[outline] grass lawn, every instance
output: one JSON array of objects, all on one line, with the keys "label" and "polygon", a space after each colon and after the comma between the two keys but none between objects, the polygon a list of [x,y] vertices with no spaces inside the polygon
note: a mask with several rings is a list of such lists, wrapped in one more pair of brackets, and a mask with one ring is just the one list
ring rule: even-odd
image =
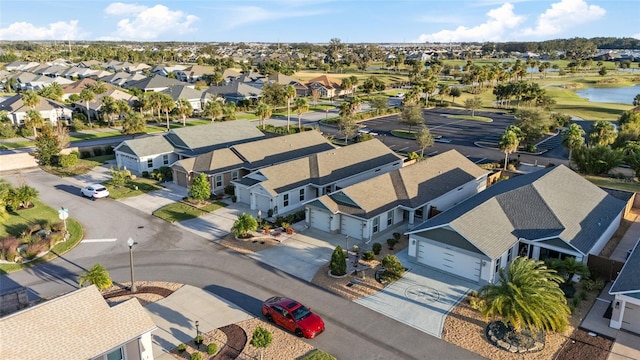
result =
[{"label": "grass lawn", "polygon": [[50,173],[60,177],[71,177],[85,174],[95,167],[106,163],[107,161],[115,159],[115,155],[111,154],[109,155],[104,155],[83,159],[79,159],[77,164],[73,166],[66,168],[50,166],[43,166],[42,169]]},{"label": "grass lawn", "polygon": [[494,121],[490,118],[481,116],[460,115],[459,115],[452,115],[447,117],[451,118],[465,120],[479,121],[484,122],[490,122]]},{"label": "grass lawn", "polygon": [[[8,218],[0,229],[0,237],[4,237],[10,235],[17,236],[22,232],[30,225],[38,223],[49,223],[51,224],[60,222],[58,215],[58,211],[36,200],[33,208],[10,213]],[[56,244],[48,254],[41,258],[25,264],[0,264],[0,274],[8,273],[31,267],[37,264],[48,261],[65,253],[77,245],[79,241],[83,238],[83,229],[80,223],[70,217],[67,221],[67,228],[71,236],[67,241]]]},{"label": "grass lawn", "polygon": [[24,140],[26,141],[8,142],[4,142],[0,143],[0,150],[8,150],[22,148],[31,147],[35,146],[33,141]]},{"label": "grass lawn", "polygon": [[594,176],[586,175],[585,178],[594,184],[598,186],[608,188],[625,191],[634,192],[640,192],[640,183],[635,181],[628,180],[622,179],[615,179],[606,177]]},{"label": "grass lawn", "polygon": [[102,138],[118,136],[122,136],[122,132],[115,130],[111,131],[107,131],[91,133],[74,133],[76,134],[70,136],[70,141],[88,140]]},{"label": "grass lawn", "polygon": [[109,190],[110,197],[114,199],[119,199],[131,197],[136,196],[156,190],[164,188],[154,180],[142,178],[136,178],[136,180],[130,180],[125,186],[119,187],[113,187],[108,180],[105,184]]},{"label": "grass lawn", "polygon": [[390,133],[394,136],[407,139],[415,140],[417,131],[411,130],[412,131],[406,130],[401,130],[398,129],[390,131],[392,132]]},{"label": "grass lawn", "polygon": [[171,223],[192,219],[226,206],[228,206],[222,202],[214,202],[199,208],[190,205],[183,202],[177,202],[162,207],[151,214]]},{"label": "grass lawn", "polygon": [[312,351],[307,355],[302,358],[302,360],[335,360],[337,359],[333,356],[321,350],[317,349],[316,349]]}]

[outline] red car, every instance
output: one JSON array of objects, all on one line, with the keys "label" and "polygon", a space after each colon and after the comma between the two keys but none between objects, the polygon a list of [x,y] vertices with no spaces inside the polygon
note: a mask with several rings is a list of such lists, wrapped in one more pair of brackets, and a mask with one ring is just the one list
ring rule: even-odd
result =
[{"label": "red car", "polygon": [[313,338],[320,333],[324,331],[325,327],[323,320],[309,309],[298,302],[289,298],[279,297],[272,297],[264,301],[262,308],[262,312],[268,321],[272,322],[294,333],[297,337]]}]

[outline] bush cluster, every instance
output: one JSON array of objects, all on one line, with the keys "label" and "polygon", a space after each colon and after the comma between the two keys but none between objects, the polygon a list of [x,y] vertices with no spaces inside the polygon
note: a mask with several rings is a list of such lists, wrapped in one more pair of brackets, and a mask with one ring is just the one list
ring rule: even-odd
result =
[{"label": "bush cluster", "polygon": [[382,247],[382,244],[377,242],[376,242],[372,244],[372,249],[375,255],[379,255],[381,251]]}]

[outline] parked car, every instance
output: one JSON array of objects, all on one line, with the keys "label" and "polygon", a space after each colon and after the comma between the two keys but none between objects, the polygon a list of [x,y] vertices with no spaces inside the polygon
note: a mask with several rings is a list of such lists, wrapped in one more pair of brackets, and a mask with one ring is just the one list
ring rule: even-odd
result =
[{"label": "parked car", "polygon": [[108,189],[102,185],[98,184],[93,184],[82,188],[81,193],[82,195],[91,199],[94,200],[98,198],[104,198],[109,196],[110,195]]},{"label": "parked car", "polygon": [[285,297],[272,297],[264,301],[262,308],[262,313],[269,321],[279,325],[299,337],[312,338],[324,331],[325,325],[321,317],[314,313],[308,308],[296,301]]}]

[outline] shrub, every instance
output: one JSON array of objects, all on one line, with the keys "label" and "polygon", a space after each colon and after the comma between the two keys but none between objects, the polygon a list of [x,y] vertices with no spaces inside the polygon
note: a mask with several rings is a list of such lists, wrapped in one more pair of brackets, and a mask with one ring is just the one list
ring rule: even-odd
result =
[{"label": "shrub", "polygon": [[78,157],[76,153],[71,153],[67,155],[61,154],[58,158],[58,162],[61,167],[66,168],[76,165],[78,161]]},{"label": "shrub", "polygon": [[282,221],[280,225],[282,228],[286,230],[287,229],[291,226],[290,225],[288,222],[284,221]]},{"label": "shrub", "polygon": [[274,210],[272,209],[268,209],[267,214],[268,217],[272,217],[274,212]]},{"label": "shrub", "polygon": [[202,360],[202,356],[199,352],[195,352],[191,354],[190,355],[190,360]]},{"label": "shrub", "polygon": [[51,230],[55,232],[59,232],[64,230],[64,223],[61,221],[55,223],[50,226]]},{"label": "shrub", "polygon": [[581,300],[586,300],[587,298],[587,292],[585,291],[580,291],[578,295],[578,298]]},{"label": "shrub", "polygon": [[232,184],[228,185],[224,188],[224,193],[228,195],[233,196],[235,193],[235,188]]},{"label": "shrub", "polygon": [[76,117],[74,117],[72,121],[72,125],[71,126],[73,131],[78,132],[86,129],[86,126],[84,122],[80,119]]},{"label": "shrub", "polygon": [[234,194],[233,196],[232,194],[231,199],[233,203],[237,202],[237,198]]},{"label": "shrub", "polygon": [[394,238],[390,238],[388,239],[387,240],[387,244],[390,250],[393,250],[395,245],[399,241]]},{"label": "shrub", "polygon": [[92,149],[94,156],[99,156],[103,155],[103,149],[101,147],[97,147]]},{"label": "shrub", "polygon": [[277,216],[275,220],[274,219],[274,224],[277,228],[278,227],[282,226],[282,224],[284,220],[285,219],[281,216]]},{"label": "shrub", "polygon": [[382,247],[382,244],[377,242],[375,243],[373,243],[372,248],[373,252],[375,255],[379,255],[381,251]]},{"label": "shrub", "polygon": [[24,232],[25,236],[29,236],[34,233],[40,230],[42,230],[42,226],[39,224],[34,224],[27,227]]},{"label": "shrub", "polygon": [[212,355],[216,354],[218,350],[218,348],[216,344],[215,343],[211,343],[207,345],[207,354]]},{"label": "shrub", "polygon": [[204,340],[204,339],[202,335],[199,335],[194,338],[194,342],[197,346],[197,344],[202,344]]},{"label": "shrub", "polygon": [[35,258],[38,254],[49,250],[49,245],[48,240],[44,240],[46,241],[40,241],[32,243],[28,245],[25,251],[25,258],[27,259],[31,259]]},{"label": "shrub", "polygon": [[333,252],[331,257],[330,268],[331,274],[338,276],[341,276],[346,274],[347,265],[345,257],[343,250],[341,246],[337,246]]},{"label": "shrub", "polygon": [[581,300],[579,297],[574,297],[572,300],[571,304],[572,304],[574,308],[578,306],[580,304]]},{"label": "shrub", "polygon": [[182,343],[178,345],[177,350],[180,352],[184,352],[186,349],[186,345],[183,343]]},{"label": "shrub", "polygon": [[111,146],[106,146],[104,149],[105,156],[106,155],[113,155],[115,152],[113,147]]},{"label": "shrub", "polygon": [[150,173],[147,171],[143,171],[142,173],[142,177],[145,178],[150,178]]},{"label": "shrub", "polygon": [[34,135],[32,127],[29,127],[23,126],[19,128],[19,132],[20,136],[25,137],[31,137]]},{"label": "shrub", "polygon": [[11,124],[0,124],[0,138],[7,139],[16,137],[17,133],[17,127]]},{"label": "shrub", "polygon": [[402,234],[398,232],[394,232],[393,234],[393,238],[398,242],[400,239]]},{"label": "shrub", "polygon": [[362,260],[366,261],[370,261],[375,259],[375,256],[374,251],[370,250],[366,251],[364,251],[362,255]]},{"label": "shrub", "polygon": [[382,265],[385,270],[385,277],[389,278],[393,280],[399,279],[405,271],[404,267],[397,257],[394,255],[386,255],[382,260]]},{"label": "shrub", "polygon": [[91,152],[89,151],[84,150],[80,152],[81,156],[79,157],[82,159],[90,158],[91,156]]}]

